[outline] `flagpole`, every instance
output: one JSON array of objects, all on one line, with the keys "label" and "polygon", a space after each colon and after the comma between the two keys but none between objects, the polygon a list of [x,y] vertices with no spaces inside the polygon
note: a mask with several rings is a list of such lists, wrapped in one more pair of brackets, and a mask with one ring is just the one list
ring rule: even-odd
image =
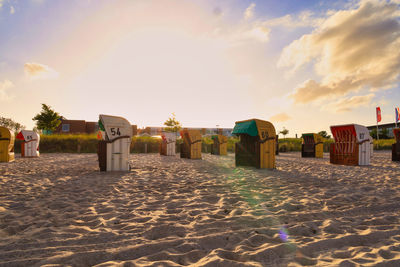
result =
[{"label": "flagpole", "polygon": [[377,132],[377,140],[379,140],[379,133],[378,124],[378,120],[377,122],[377,126],[376,124]]}]

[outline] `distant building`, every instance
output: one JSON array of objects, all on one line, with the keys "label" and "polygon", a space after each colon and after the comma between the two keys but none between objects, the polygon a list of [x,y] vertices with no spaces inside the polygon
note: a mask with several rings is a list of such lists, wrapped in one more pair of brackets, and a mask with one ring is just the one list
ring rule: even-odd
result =
[{"label": "distant building", "polygon": [[[381,133],[383,128],[388,130],[388,135],[390,138],[394,138],[393,131],[393,130],[395,127],[395,123],[390,123],[386,124],[379,124],[378,127],[379,133]],[[367,128],[369,131],[370,133],[372,130],[376,130],[376,125],[372,125],[374,126],[367,126]]]},{"label": "distant building", "polygon": [[98,131],[98,123],[96,122],[87,122],[84,120],[61,120],[60,124],[54,132],[55,133],[77,134],[80,133],[94,133]]},{"label": "distant building", "polygon": [[[67,120],[63,119],[65,120],[61,120],[61,123],[53,133],[57,133],[62,134],[62,133],[69,134],[91,134],[96,133],[99,129],[98,122],[87,122],[84,120]],[[137,135],[137,125],[132,125],[132,127],[133,135]]]}]

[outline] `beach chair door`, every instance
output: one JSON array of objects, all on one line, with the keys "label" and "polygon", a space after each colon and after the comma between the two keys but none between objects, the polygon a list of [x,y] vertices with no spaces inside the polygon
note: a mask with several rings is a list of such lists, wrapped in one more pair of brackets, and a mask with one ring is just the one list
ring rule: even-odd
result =
[{"label": "beach chair door", "polygon": [[168,156],[172,156],[176,154],[175,150],[176,144],[176,138],[175,133],[170,133],[166,134],[166,153]]},{"label": "beach chair door", "polygon": [[370,144],[369,140],[359,145],[359,165],[368,165],[370,164],[370,160],[371,154]]},{"label": "beach chair door", "polygon": [[1,140],[0,138],[0,162],[7,162],[9,161],[8,157],[8,153],[9,143],[11,141],[5,139]]},{"label": "beach chair door", "polygon": [[191,149],[191,157],[189,158],[194,159],[200,159],[201,157],[201,142],[195,142],[190,145]]},{"label": "beach chair door", "polygon": [[225,143],[220,144],[219,154],[222,155],[227,155],[227,142],[223,142]]},{"label": "beach chair door", "polygon": [[359,150],[359,156],[358,154],[359,160],[359,165],[368,165],[370,164],[371,152],[371,143],[369,139],[365,139],[365,133],[361,132],[358,133],[359,140],[363,140],[358,144]]},{"label": "beach chair door", "polygon": [[275,136],[273,139],[269,139],[263,143],[260,144],[260,168],[264,168],[273,169],[275,168],[275,152],[276,146],[275,141],[276,143]]},{"label": "beach chair door", "polygon": [[107,143],[107,158],[112,160],[108,161],[107,162],[107,170],[112,171],[129,171],[129,160],[128,160],[130,144],[130,138],[121,138],[113,141],[114,142]]},{"label": "beach chair door", "polygon": [[[24,142],[25,157],[32,157],[36,155],[34,155],[32,150],[34,149],[33,147],[37,148],[36,147],[36,144],[33,143],[37,143],[35,141],[31,141],[29,142]],[[34,144],[35,146],[32,145]]]}]

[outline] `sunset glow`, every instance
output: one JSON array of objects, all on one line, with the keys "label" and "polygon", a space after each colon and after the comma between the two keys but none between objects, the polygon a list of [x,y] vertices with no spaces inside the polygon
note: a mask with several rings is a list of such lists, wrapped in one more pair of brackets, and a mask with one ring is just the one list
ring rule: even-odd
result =
[{"label": "sunset glow", "polygon": [[99,113],[123,116],[140,127],[161,126],[173,111],[184,126],[211,127],[233,127],[235,121],[254,117],[272,121],[277,129],[288,128],[290,137],[302,132],[329,131],[329,125],[352,123],[374,125],[375,106],[382,106],[383,123],[393,122],[394,107],[399,105],[400,45],[399,1],[374,1],[322,3],[318,1],[301,1],[294,7],[292,1],[135,1],[0,1],[0,32],[2,39],[0,49],[0,115],[12,118],[30,128],[34,126],[32,117],[40,111],[41,103],[47,103],[66,118],[96,121]]}]

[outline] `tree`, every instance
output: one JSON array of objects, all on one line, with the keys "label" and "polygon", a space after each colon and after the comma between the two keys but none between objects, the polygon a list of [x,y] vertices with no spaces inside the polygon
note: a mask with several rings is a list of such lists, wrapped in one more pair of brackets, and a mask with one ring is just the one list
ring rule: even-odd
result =
[{"label": "tree", "polygon": [[377,130],[376,129],[372,129],[370,132],[370,136],[374,139],[377,139]]},{"label": "tree", "polygon": [[389,136],[389,130],[386,128],[382,128],[380,132],[379,137],[381,139],[387,139],[391,138]]},{"label": "tree", "polygon": [[13,119],[9,118],[0,117],[0,126],[3,126],[8,128],[14,131],[14,132],[18,132],[23,129],[25,129],[25,126],[12,120]]},{"label": "tree", "polygon": [[37,122],[36,123],[37,129],[42,130],[49,131],[53,131],[58,127],[61,122],[60,119],[64,118],[58,114],[60,113],[55,112],[51,107],[45,104],[42,104],[42,111],[33,118],[31,119]]},{"label": "tree", "polygon": [[332,137],[326,133],[328,132],[324,131],[321,131],[317,133],[323,137],[323,138],[327,138],[328,139]]},{"label": "tree", "polygon": [[284,137],[285,139],[285,137],[289,132],[289,130],[288,130],[284,127],[282,131],[278,132],[281,133]]},{"label": "tree", "polygon": [[172,113],[172,116],[168,118],[168,120],[163,123],[165,124],[163,125],[168,126],[163,129],[167,132],[178,132],[182,127],[181,128],[181,123],[178,121],[177,121],[174,113]]},{"label": "tree", "polygon": [[[379,139],[390,139],[389,134],[389,132],[387,128],[383,128],[379,130]],[[376,128],[375,128],[370,131],[370,134],[373,139],[377,139],[377,132]]]}]

